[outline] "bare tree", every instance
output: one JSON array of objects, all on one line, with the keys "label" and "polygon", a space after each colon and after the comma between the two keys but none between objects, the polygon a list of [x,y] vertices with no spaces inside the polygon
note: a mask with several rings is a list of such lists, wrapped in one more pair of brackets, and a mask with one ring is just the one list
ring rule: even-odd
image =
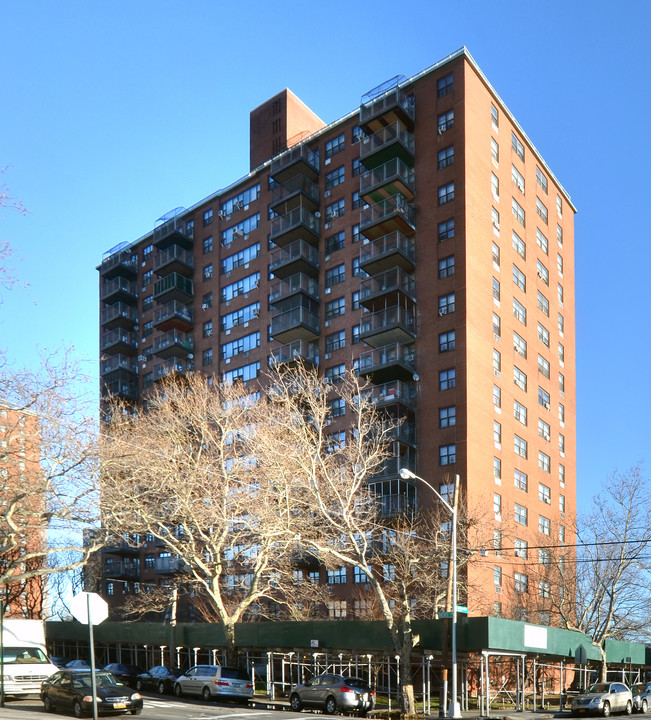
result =
[{"label": "bare tree", "polygon": [[576,556],[572,547],[555,547],[545,580],[550,590],[549,607],[558,617],[562,626],[588,634],[601,654],[601,679],[606,680],[605,640],[629,640],[649,635],[651,623],[651,556],[651,488],[638,463],[625,473],[614,472],[601,493],[592,500],[593,511],[578,518]]}]

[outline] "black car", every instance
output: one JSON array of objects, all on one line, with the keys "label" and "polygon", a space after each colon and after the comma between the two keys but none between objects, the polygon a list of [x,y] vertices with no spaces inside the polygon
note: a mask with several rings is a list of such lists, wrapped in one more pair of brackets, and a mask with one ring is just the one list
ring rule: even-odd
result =
[{"label": "black car", "polygon": [[142,668],[130,664],[120,663],[110,663],[103,667],[103,670],[111,673],[122,683],[131,687],[136,687],[136,682],[139,675],[142,671]]},{"label": "black car", "polygon": [[135,686],[137,690],[154,690],[161,694],[168,693],[173,694],[175,680],[184,673],[178,668],[174,668],[163,666],[155,666],[137,676]]},{"label": "black car", "polygon": [[[53,712],[58,709],[64,711],[72,711],[75,716],[80,718],[92,714],[93,697],[92,692],[91,673],[86,670],[71,670],[61,669],[42,683],[40,695],[46,712]],[[141,714],[144,703],[140,694],[131,690],[121,683],[110,672],[98,671],[94,674],[96,678],[98,714],[124,714],[129,712],[133,715]]]}]

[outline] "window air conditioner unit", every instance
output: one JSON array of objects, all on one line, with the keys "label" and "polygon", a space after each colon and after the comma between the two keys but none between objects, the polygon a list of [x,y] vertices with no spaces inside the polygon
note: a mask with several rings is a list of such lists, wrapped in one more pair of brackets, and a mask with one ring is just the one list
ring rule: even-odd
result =
[{"label": "window air conditioner unit", "polygon": [[502,590],[501,586],[497,586],[495,587],[495,591],[497,594],[501,594]]},{"label": "window air conditioner unit", "polygon": [[445,316],[446,312],[442,307],[438,312],[439,317]]},{"label": "window air conditioner unit", "polygon": [[548,402],[544,402],[543,404],[546,409],[549,410],[550,408],[550,404]]},{"label": "window air conditioner unit", "polygon": [[218,217],[223,220],[228,218],[227,214],[224,211],[219,211],[218,213]]},{"label": "window air conditioner unit", "polygon": [[201,306],[202,310],[207,310],[209,307],[210,306],[206,303],[203,303]]}]

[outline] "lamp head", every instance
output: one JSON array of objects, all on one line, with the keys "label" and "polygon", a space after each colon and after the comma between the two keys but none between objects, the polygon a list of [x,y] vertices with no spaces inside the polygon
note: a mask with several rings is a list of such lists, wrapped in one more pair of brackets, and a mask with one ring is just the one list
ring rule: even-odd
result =
[{"label": "lamp head", "polygon": [[399,474],[402,479],[416,479],[416,477],[414,473],[408,469],[406,468],[402,468],[399,470]]}]

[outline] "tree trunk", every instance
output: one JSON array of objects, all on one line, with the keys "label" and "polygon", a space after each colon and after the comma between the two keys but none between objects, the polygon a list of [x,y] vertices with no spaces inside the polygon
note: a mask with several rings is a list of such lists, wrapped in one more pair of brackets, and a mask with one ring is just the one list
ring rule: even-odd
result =
[{"label": "tree trunk", "polygon": [[238,661],[238,654],[235,645],[235,624],[224,623],[224,631],[226,643],[226,663],[230,666],[237,667]]},{"label": "tree trunk", "polygon": [[600,682],[607,682],[607,670],[606,653],[604,645],[598,645],[601,655]]},{"label": "tree trunk", "polygon": [[400,664],[401,668],[400,675],[401,703],[401,710],[403,715],[408,716],[412,716],[416,714],[416,707],[412,680],[411,665],[411,634],[409,634],[409,647],[406,642],[401,649],[400,658]]}]

